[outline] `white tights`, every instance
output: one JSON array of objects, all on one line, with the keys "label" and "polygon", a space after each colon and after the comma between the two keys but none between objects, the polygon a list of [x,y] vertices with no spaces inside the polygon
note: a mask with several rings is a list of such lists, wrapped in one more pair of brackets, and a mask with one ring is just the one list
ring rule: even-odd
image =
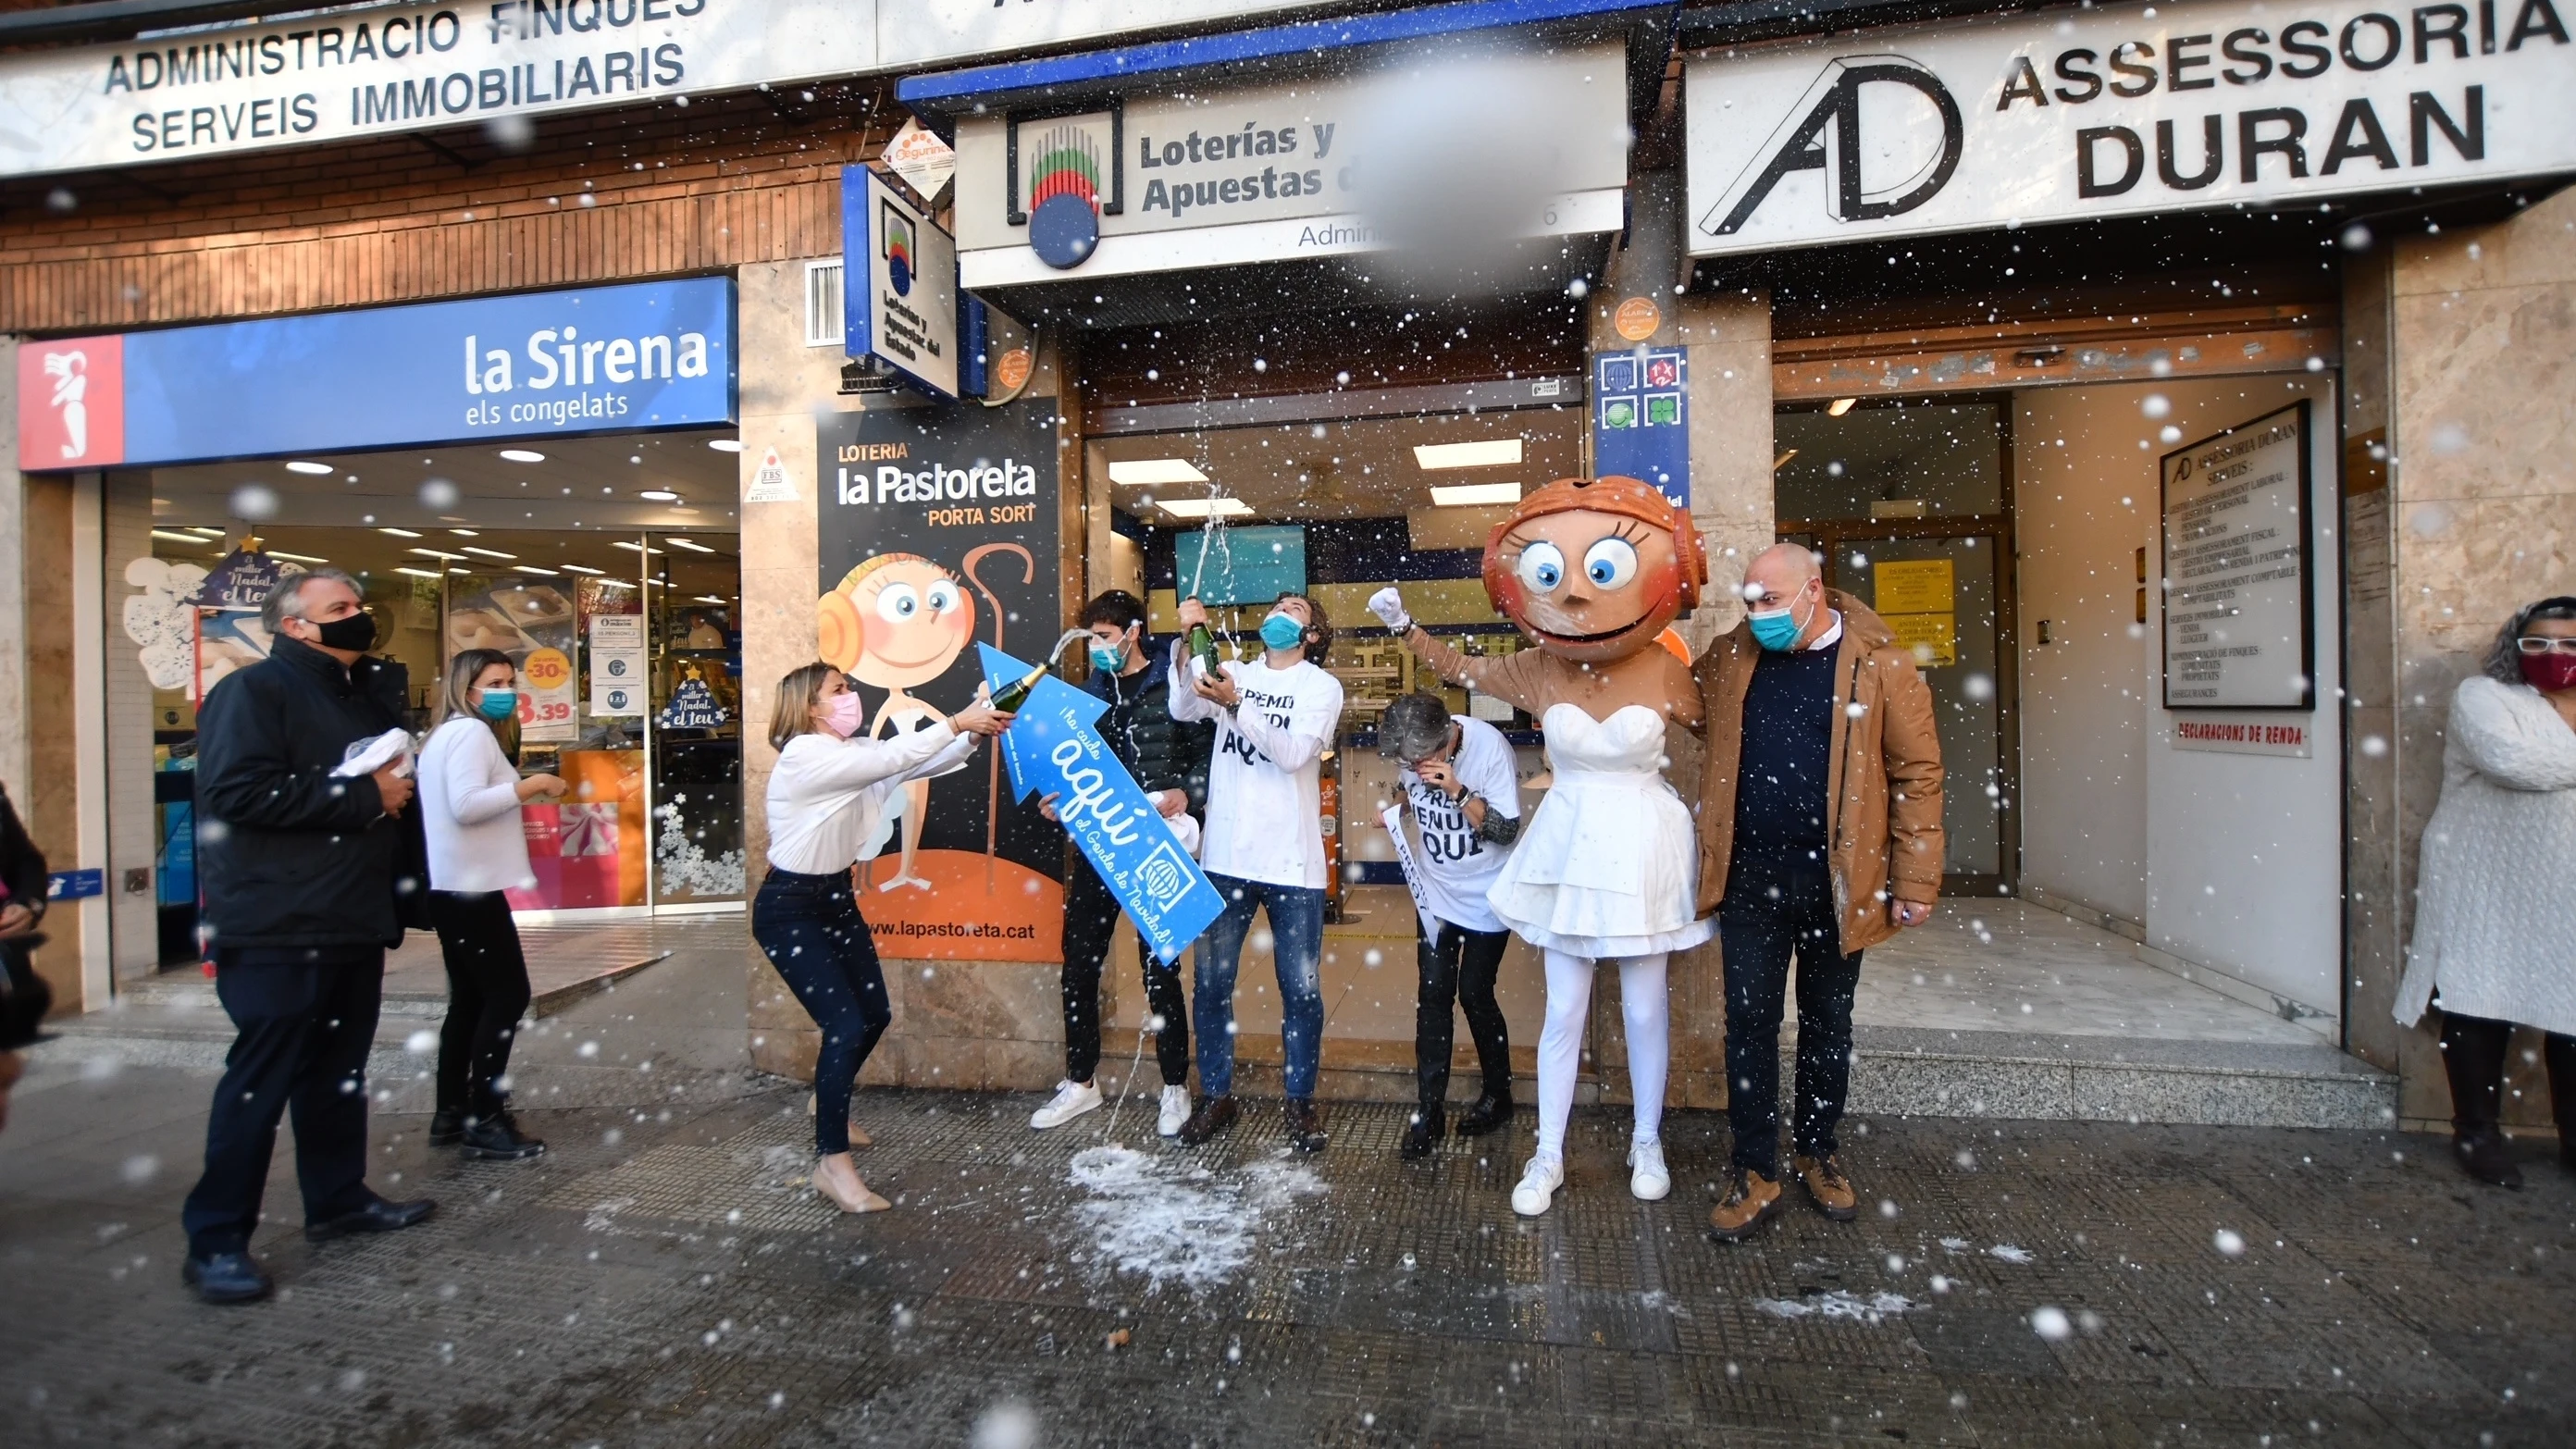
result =
[{"label": "white tights", "polygon": [[[1549,949],[1544,953],[1547,989],[1545,1022],[1537,1054],[1539,1126],[1537,1156],[1561,1161],[1596,962]],[[1669,1016],[1666,979],[1667,955],[1659,953],[1619,961],[1630,1086],[1634,1103],[1634,1140],[1654,1142],[1659,1136],[1669,1057]]]}]

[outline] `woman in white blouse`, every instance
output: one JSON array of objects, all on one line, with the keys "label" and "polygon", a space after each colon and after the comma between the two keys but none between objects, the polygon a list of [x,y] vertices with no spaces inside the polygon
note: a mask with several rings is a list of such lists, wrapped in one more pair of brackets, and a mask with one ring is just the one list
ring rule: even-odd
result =
[{"label": "woman in white blouse", "polygon": [[904,783],[960,769],[973,752],[975,735],[998,735],[1013,717],[991,707],[980,689],[974,704],[922,729],[881,741],[858,737],[865,710],[840,670],[819,661],[789,672],[778,684],[769,740],[780,753],[766,789],[769,868],[754,902],[752,932],[765,955],[822,1031],[815,1072],[817,1166],[812,1179],[817,1192],[850,1214],[880,1211],[892,1205],[867,1187],[852,1164],[849,1113],[854,1080],[891,1018],[890,1004],[870,932],[857,907],[851,870],[878,843],[889,799]]},{"label": "woman in white blouse", "polygon": [[523,801],[565,793],[565,782],[550,774],[521,777],[513,763],[519,710],[514,667],[507,655],[487,648],[457,653],[447,671],[442,723],[430,736],[417,762],[419,796],[428,846],[431,888],[429,912],[439,938],[450,991],[448,1014],[441,1028],[431,1146],[457,1145],[470,1158],[522,1160],[543,1154],[545,1143],[521,1133],[507,1109],[502,1085],[517,1024],[531,1001],[529,978],[505,890],[533,886],[520,812]]}]

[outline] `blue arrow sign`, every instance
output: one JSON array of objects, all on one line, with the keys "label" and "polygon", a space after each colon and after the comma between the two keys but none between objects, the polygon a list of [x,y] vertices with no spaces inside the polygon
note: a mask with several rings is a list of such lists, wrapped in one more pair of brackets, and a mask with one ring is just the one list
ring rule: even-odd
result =
[{"label": "blue arrow sign", "polygon": [[[1059,793],[1058,812],[1069,835],[1134,921],[1154,956],[1168,967],[1223,910],[1224,900],[1095,728],[1106,702],[1049,674],[1040,681],[999,740],[1015,799]],[[989,646],[977,646],[986,679],[995,691],[1028,675],[1031,667]]]}]

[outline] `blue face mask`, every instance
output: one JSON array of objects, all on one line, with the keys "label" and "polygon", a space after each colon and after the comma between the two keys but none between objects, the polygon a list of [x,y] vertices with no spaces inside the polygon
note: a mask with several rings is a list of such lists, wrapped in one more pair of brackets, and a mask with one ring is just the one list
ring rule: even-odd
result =
[{"label": "blue face mask", "polygon": [[496,722],[513,717],[517,711],[517,695],[515,689],[492,689],[483,692],[477,706],[478,713],[485,719]]},{"label": "blue face mask", "polygon": [[1796,617],[1794,608],[1783,609],[1748,613],[1748,623],[1757,644],[1766,651],[1787,652],[1795,647],[1803,626]]},{"label": "blue face mask", "polygon": [[1115,672],[1122,668],[1125,662],[1125,653],[1123,647],[1094,642],[1090,647],[1089,656],[1093,670]]},{"label": "blue face mask", "polygon": [[1295,619],[1283,613],[1273,613],[1265,619],[1260,632],[1265,645],[1270,649],[1283,651],[1297,647],[1304,640],[1305,626]]}]

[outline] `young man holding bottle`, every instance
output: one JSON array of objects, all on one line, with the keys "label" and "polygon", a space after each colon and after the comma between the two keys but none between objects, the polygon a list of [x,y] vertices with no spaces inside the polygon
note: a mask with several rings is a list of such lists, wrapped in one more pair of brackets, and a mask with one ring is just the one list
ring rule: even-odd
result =
[{"label": "young man holding bottle", "polygon": [[[1112,752],[1166,819],[1206,809],[1213,728],[1175,719],[1169,703],[1170,675],[1151,667],[1143,646],[1146,612],[1143,602],[1124,590],[1109,590],[1090,601],[1080,620],[1092,636],[1087,690],[1108,704],[1096,727]],[[1103,1049],[1099,997],[1103,967],[1123,908],[1085,858],[1075,853],[1067,868],[1062,946],[1062,987],[1068,1073],[1053,1098],[1031,1116],[1032,1129],[1052,1129],[1100,1107],[1104,1099],[1093,1077]],[[1162,1082],[1158,1128],[1163,1137],[1177,1136],[1189,1114],[1190,1037],[1178,959],[1167,968],[1154,960],[1139,941],[1139,953]],[[1056,794],[1041,799],[1041,813],[1056,820]]]},{"label": "young man holding bottle", "polygon": [[[1227,905],[1202,939],[1197,960],[1194,1000],[1202,1097],[1177,1136],[1185,1146],[1198,1146],[1231,1128],[1240,1113],[1231,1091],[1234,1060],[1234,990],[1242,947],[1256,909],[1268,910],[1281,1000],[1288,1138],[1299,1151],[1320,1152],[1328,1142],[1315,1101],[1323,1018],[1320,967],[1327,864],[1321,826],[1320,770],[1343,708],[1343,686],[1318,664],[1329,648],[1333,631],[1321,608],[1303,594],[1284,594],[1276,601],[1260,628],[1265,653],[1254,661],[1223,663],[1209,672],[1176,641],[1170,663],[1169,708],[1174,720],[1216,723],[1201,863]],[[1191,598],[1179,605],[1183,630],[1206,626],[1205,606]]]}]

